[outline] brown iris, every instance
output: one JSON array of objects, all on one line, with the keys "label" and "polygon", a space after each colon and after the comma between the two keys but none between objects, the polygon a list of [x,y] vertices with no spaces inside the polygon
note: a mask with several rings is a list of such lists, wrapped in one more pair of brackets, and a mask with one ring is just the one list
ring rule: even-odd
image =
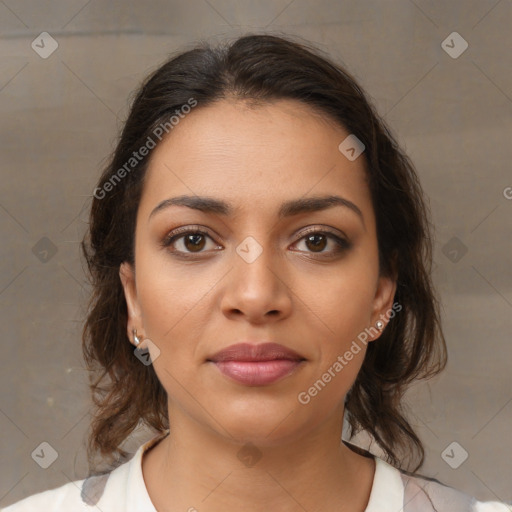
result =
[{"label": "brown iris", "polygon": [[[321,250],[315,252],[321,252],[325,247],[326,242],[327,238],[325,235],[321,234],[312,234],[314,235],[310,235],[306,238],[305,242],[309,249],[311,249],[310,244],[312,244],[312,247],[316,249],[320,249]],[[320,241],[318,240],[321,239]]]},{"label": "brown iris", "polygon": [[205,244],[205,239],[204,235],[200,234],[189,234],[184,236],[184,244],[187,249],[192,252],[198,252],[202,250]]}]

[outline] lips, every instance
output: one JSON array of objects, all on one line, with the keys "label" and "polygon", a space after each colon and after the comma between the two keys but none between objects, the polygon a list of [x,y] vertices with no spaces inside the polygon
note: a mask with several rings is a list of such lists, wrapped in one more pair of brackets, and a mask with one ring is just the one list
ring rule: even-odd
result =
[{"label": "lips", "polygon": [[252,344],[248,343],[239,343],[228,347],[218,352],[209,359],[214,362],[235,361],[244,361],[248,362],[255,361],[290,360],[300,360],[305,359],[298,353],[279,344],[273,343]]},{"label": "lips", "polygon": [[276,343],[265,343],[259,344],[241,343],[230,346],[218,352],[208,359],[219,369],[222,374],[233,380],[246,385],[253,386],[268,385],[289,375],[305,361],[303,357],[293,350]]}]

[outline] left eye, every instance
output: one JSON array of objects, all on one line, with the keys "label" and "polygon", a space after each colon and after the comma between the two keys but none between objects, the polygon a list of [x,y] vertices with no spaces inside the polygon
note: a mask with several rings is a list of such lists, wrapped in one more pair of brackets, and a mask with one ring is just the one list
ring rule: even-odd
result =
[{"label": "left eye", "polygon": [[[297,242],[302,242],[310,252],[317,253],[330,252],[337,253],[347,249],[350,247],[349,243],[345,240],[333,234],[322,231],[317,230],[313,231],[310,231]],[[333,241],[334,248],[330,251],[324,251],[328,244],[329,239]]]}]

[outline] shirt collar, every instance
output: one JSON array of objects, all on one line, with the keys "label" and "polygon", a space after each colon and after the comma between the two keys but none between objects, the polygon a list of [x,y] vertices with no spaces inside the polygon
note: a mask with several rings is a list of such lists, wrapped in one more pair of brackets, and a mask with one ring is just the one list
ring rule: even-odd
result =
[{"label": "shirt collar", "polygon": [[129,464],[130,468],[127,475],[127,495],[126,512],[157,512],[155,507],[151,500],[144,481],[142,469],[142,460],[143,454],[164,438],[170,433],[168,429],[142,445],[138,448]]},{"label": "shirt collar", "polygon": [[404,488],[402,479],[399,470],[389,464],[380,458],[375,457],[376,464],[374,478],[370,496],[365,512],[402,512],[404,504]]}]

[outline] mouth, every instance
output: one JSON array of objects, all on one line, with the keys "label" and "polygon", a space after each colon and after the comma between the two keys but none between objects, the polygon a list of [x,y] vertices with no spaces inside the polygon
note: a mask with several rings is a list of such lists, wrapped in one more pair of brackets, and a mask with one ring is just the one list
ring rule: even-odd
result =
[{"label": "mouth", "polygon": [[262,386],[271,384],[289,375],[302,365],[306,359],[291,349],[275,343],[264,343],[255,345],[250,343],[240,343],[226,348],[217,353],[207,360],[215,365],[223,375],[239,383],[250,386]]}]

